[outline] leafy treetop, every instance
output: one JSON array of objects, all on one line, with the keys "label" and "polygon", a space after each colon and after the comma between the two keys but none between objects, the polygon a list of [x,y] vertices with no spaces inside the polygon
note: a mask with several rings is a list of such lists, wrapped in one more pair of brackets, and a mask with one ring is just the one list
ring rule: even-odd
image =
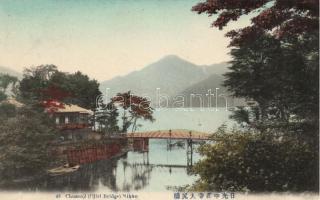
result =
[{"label": "leafy treetop", "polygon": [[72,74],[65,73],[58,70],[56,66],[52,65],[41,65],[41,66],[30,68],[25,70],[23,79],[21,80],[19,89],[22,100],[29,101],[35,101],[41,103],[46,107],[54,106],[57,101],[64,103],[69,103],[76,104],[82,107],[89,109],[94,109],[95,105],[95,98],[102,93],[99,90],[99,84],[96,80],[92,80],[86,75],[79,72]]},{"label": "leafy treetop", "polygon": [[204,2],[199,3],[191,9],[199,14],[204,13],[208,14],[209,16],[218,15],[218,16],[212,24],[212,26],[222,29],[231,21],[237,21],[241,16],[250,14],[255,12],[259,14],[251,19],[251,25],[238,30],[229,31],[226,35],[232,39],[230,46],[239,46],[248,40],[252,41],[263,32],[269,32],[278,37],[294,36],[309,32],[318,31],[319,25],[319,4],[318,0],[242,0],[207,0]]}]

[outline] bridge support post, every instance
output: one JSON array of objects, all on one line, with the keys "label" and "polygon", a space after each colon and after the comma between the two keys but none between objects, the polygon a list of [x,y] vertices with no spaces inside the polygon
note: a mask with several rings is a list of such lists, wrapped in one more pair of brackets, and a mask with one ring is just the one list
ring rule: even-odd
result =
[{"label": "bridge support post", "polygon": [[187,167],[191,167],[193,164],[193,150],[192,139],[188,139],[187,142]]},{"label": "bridge support post", "polygon": [[169,139],[167,139],[167,150],[171,150],[172,146],[171,137],[172,133],[170,129],[169,132]]},{"label": "bridge support post", "polygon": [[145,152],[149,151],[149,139],[147,138],[143,138],[142,141],[142,151]]},{"label": "bridge support post", "polygon": [[189,139],[187,139],[187,167],[192,167],[193,163],[193,142],[191,138],[192,138],[192,133],[190,130],[189,135]]}]

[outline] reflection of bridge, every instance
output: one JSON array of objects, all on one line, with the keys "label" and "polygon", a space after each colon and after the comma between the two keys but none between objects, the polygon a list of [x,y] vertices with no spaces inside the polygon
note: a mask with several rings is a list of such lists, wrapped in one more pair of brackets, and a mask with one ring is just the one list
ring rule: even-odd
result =
[{"label": "reflection of bridge", "polygon": [[147,166],[155,168],[155,167],[164,168],[186,168],[189,166],[184,165],[168,164],[157,164],[141,163],[131,163],[133,164],[126,163],[127,166]]},{"label": "reflection of bridge", "polygon": [[186,166],[188,165],[169,164],[149,164],[149,162],[145,163],[146,162],[140,163],[127,163],[127,161],[124,165],[135,168],[136,167],[146,167],[147,169],[160,168],[164,168],[168,170],[170,174],[172,171],[172,169],[178,168],[182,169],[186,169],[188,175],[189,174],[191,173],[192,166],[190,165]]},{"label": "reflection of bridge", "polygon": [[148,152],[149,148],[149,139],[166,139],[167,141],[167,149],[170,150],[174,146],[171,141],[172,140],[186,140],[187,142],[187,166],[192,166],[193,162],[193,144],[195,140],[198,141],[205,141],[210,140],[210,136],[208,133],[186,130],[181,130],[177,129],[179,130],[170,130],[152,131],[142,132],[128,133],[126,136],[127,138],[132,139],[132,145],[134,150],[138,150],[146,152]]}]

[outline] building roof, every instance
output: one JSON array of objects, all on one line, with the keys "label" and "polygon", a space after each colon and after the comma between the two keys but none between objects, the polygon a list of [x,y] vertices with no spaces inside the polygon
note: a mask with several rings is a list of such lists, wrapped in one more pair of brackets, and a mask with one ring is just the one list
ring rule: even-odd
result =
[{"label": "building roof", "polygon": [[93,115],[93,111],[86,109],[74,104],[68,104],[52,100],[54,101],[44,101],[43,103],[46,108],[46,111],[52,113],[81,113]]},{"label": "building roof", "polygon": [[[83,108],[77,105],[71,104],[63,104],[63,108],[61,107],[58,108],[54,110],[54,112],[59,113],[70,113],[74,112],[79,113],[83,113],[93,115],[93,111]],[[19,108],[23,106],[24,106],[24,104],[20,102],[13,98],[8,98],[0,103],[0,104],[3,103],[11,104]],[[56,102],[57,104],[59,103],[57,102]]]},{"label": "building roof", "polygon": [[93,115],[93,111],[89,110],[73,104],[65,104],[64,103],[63,108],[59,108],[53,112],[58,113],[72,113],[76,112],[77,113],[81,113]]},{"label": "building roof", "polygon": [[22,103],[21,103],[15,99],[13,98],[9,98],[5,100],[0,103],[5,103],[13,105],[19,108],[25,105]]}]

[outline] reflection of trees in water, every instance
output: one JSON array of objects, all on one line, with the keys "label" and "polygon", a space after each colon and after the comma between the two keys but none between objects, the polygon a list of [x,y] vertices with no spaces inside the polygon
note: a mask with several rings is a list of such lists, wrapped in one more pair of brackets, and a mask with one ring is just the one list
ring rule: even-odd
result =
[{"label": "reflection of trees in water", "polygon": [[[133,154],[128,154],[128,157],[123,157],[115,159],[99,161],[81,166],[78,171],[67,175],[52,177],[44,177],[40,179],[21,184],[10,185],[10,189],[21,190],[60,191],[94,191],[98,189],[107,190],[109,189],[113,191],[127,191],[142,190],[150,185],[151,178],[157,178],[158,176],[162,176],[161,172],[168,173],[175,173],[174,168],[165,162],[162,162],[165,164],[149,164],[149,154],[142,154],[138,152],[134,152]],[[190,173],[190,169],[186,168],[188,174]],[[154,173],[152,177],[151,176],[152,171]]]},{"label": "reflection of trees in water", "polygon": [[[99,188],[99,183],[113,191],[124,191],[139,190],[147,186],[151,177],[151,172],[153,167],[148,165],[128,164],[125,158],[120,160],[112,160],[98,161],[98,162],[85,165],[82,165],[79,171],[69,175],[52,177],[48,178],[44,185],[43,185],[46,190],[73,191],[88,190],[93,191]],[[117,170],[120,171],[118,175],[123,176],[123,181],[117,177]],[[122,164],[122,170],[119,168]],[[117,179],[119,183],[117,185]]]},{"label": "reflection of trees in water", "polygon": [[135,163],[128,163],[126,158],[119,159],[121,160],[116,159],[100,161],[93,163],[82,165],[79,170],[73,173],[64,175],[51,177],[47,176],[40,179],[20,184],[16,184],[10,185],[10,189],[17,190],[29,190],[33,191],[37,190],[44,191],[95,191],[102,185],[113,191],[125,191],[140,190],[148,186],[153,168],[154,166]]},{"label": "reflection of trees in water", "polygon": [[134,164],[130,164],[125,161],[123,161],[122,164],[125,172],[128,170],[130,170],[131,174],[130,173],[131,177],[130,182],[127,182],[130,180],[126,176],[127,173],[124,174],[123,189],[125,191],[135,190],[139,190],[147,186],[151,177],[151,174],[153,167],[149,165],[143,165],[132,163]]},{"label": "reflection of trees in water", "polygon": [[84,190],[88,190],[95,191],[99,186],[100,181],[102,185],[106,186],[112,190],[117,192],[115,171],[117,166],[117,160],[103,160],[105,161],[100,161],[93,163],[82,165],[78,171],[69,175],[51,177],[47,179],[47,185],[46,189],[50,190],[54,190],[58,189],[59,191],[63,190],[74,191]]}]

